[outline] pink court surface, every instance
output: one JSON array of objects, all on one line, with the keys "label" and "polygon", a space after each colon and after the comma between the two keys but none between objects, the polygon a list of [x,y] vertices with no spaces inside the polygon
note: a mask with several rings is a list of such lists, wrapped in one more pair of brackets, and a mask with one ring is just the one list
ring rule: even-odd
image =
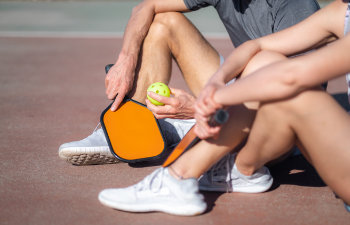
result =
[{"label": "pink court surface", "polygon": [[[104,95],[104,65],[114,62],[121,45],[121,38],[12,38],[0,37],[0,44],[0,127],[1,162],[0,167],[0,224],[86,224],[150,224],[154,225],[181,224],[331,224],[350,224],[350,213],[345,211],[342,201],[336,198],[333,193],[322,181],[311,166],[300,155],[270,169],[275,179],[272,190],[264,194],[214,193],[204,192],[209,208],[205,214],[194,217],[181,217],[158,213],[129,213],[118,211],[102,206],[97,199],[97,195],[102,189],[114,187],[123,187],[136,183],[156,168],[156,166],[133,166],[123,163],[112,165],[84,166],[73,166],[59,159],[57,152],[60,145],[65,142],[82,139],[90,134],[99,121],[100,112],[110,103]],[[210,39],[211,43],[226,57],[232,49],[230,41],[225,39]],[[174,65],[173,74],[170,86],[187,89],[178,70]],[[329,91],[333,93],[345,92],[344,77],[330,83]]]}]

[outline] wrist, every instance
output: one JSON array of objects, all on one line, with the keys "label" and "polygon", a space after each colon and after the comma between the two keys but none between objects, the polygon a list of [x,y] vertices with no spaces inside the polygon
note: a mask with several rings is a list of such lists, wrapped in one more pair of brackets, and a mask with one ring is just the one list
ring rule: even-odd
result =
[{"label": "wrist", "polygon": [[133,54],[125,52],[126,51],[121,51],[119,54],[118,58],[115,64],[117,65],[119,64],[128,65],[135,69],[137,64],[137,54]]},{"label": "wrist", "polygon": [[217,90],[216,91],[213,96],[212,98],[214,102],[218,104],[223,106],[225,105],[223,101],[222,100],[222,95],[223,89],[221,88]]},{"label": "wrist", "polygon": [[209,82],[220,84],[225,84],[225,78],[223,74],[219,72],[218,72],[216,73],[212,76],[212,77]]}]

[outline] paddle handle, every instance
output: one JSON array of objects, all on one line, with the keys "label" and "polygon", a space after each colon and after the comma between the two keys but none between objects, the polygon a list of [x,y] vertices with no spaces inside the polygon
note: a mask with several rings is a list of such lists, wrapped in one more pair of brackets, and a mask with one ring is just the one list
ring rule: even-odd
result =
[{"label": "paddle handle", "polygon": [[212,116],[209,122],[209,125],[212,126],[222,125],[222,124],[226,123],[229,118],[229,114],[226,110],[222,109],[218,109],[220,110],[217,110],[215,114]]},{"label": "paddle handle", "polygon": [[[162,166],[164,167],[168,167],[170,165],[186,151],[195,145],[200,140],[196,135],[194,131],[194,127],[192,127],[180,142],[175,148],[165,161]],[[220,109],[211,117],[210,122],[211,126],[220,125],[226,123],[229,118],[229,114],[226,110],[222,109]]]},{"label": "paddle handle", "polygon": [[109,64],[105,66],[105,73],[107,74],[109,71],[111,67],[113,67],[114,64]]}]

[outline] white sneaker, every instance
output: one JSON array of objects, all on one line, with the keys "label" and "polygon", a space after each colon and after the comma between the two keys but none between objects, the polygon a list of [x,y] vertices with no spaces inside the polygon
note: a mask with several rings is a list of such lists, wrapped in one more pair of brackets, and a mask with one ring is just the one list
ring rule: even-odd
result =
[{"label": "white sneaker", "polygon": [[126,188],[112,189],[106,189],[100,192],[98,197],[100,202],[104,205],[113,208],[124,211],[137,212],[145,212],[158,211],[176,215],[189,216],[197,215],[203,213],[206,209],[206,204],[203,199],[205,198],[198,192],[198,182],[195,178],[179,180],[171,176],[168,171],[168,168],[159,168],[145,178],[137,184]]},{"label": "white sneaker", "polygon": [[203,191],[233,192],[254,193],[258,193],[266,191],[272,186],[273,180],[267,167],[263,167],[250,176],[246,176],[240,173],[237,168],[235,164],[235,158],[236,154],[228,154],[216,164],[207,172],[199,179],[199,189]]},{"label": "white sneaker", "polygon": [[115,157],[111,153],[103,131],[98,125],[93,132],[93,133],[83,140],[71,142],[63,144],[59,147],[59,157],[64,160],[74,165],[84,165],[103,164],[107,164],[116,163],[120,161]]},{"label": "white sneaker", "polygon": [[[116,157],[114,157],[110,151],[107,141],[102,128],[98,128],[100,124],[98,124],[93,133],[85,139],[78,141],[71,142],[63,144],[59,147],[59,157],[74,165],[82,165],[105,164],[111,164],[115,163],[120,162]],[[195,119],[187,120],[171,119],[167,118],[167,119],[158,120],[161,128],[165,134],[169,146],[175,146],[185,135],[195,123]]]}]

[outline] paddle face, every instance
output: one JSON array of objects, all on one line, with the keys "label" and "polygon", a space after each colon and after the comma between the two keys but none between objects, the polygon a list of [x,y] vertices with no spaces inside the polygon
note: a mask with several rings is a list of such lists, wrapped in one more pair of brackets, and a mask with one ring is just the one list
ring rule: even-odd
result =
[{"label": "paddle face", "polygon": [[[190,130],[184,137],[172,152],[165,161],[162,166],[164,167],[168,167],[170,165],[186,151],[196,144],[200,140],[196,135],[194,131],[194,127],[193,126]],[[211,119],[209,123],[211,126],[220,125],[226,123],[229,117],[229,113],[226,110],[220,109],[214,115]]]},{"label": "paddle face", "polygon": [[115,112],[110,110],[110,105],[102,112],[100,120],[107,141],[112,154],[120,160],[128,163],[143,162],[153,162],[158,160],[164,156],[168,148],[166,140],[159,126],[158,122],[151,111],[144,105],[131,99],[124,99],[123,102]]},{"label": "paddle face", "polygon": [[[158,121],[150,110],[143,104],[126,97],[116,111],[110,111],[111,104],[102,112],[100,121],[108,143],[111,153],[120,160],[128,163],[143,162],[154,162],[166,156],[166,151],[168,148],[166,140],[162,131],[159,126]],[[113,64],[105,65],[105,71],[107,74],[113,65]]]},{"label": "paddle face", "polygon": [[[186,151],[196,144],[200,139],[197,137],[194,131],[194,127],[193,126],[190,130],[172,152],[165,161],[162,166],[165,167],[169,166],[171,164]],[[229,116],[228,112],[222,109],[219,109],[214,115],[209,122],[209,125],[212,126],[221,125],[227,122]],[[105,72],[107,73],[114,64],[107,64],[105,68]]]}]

